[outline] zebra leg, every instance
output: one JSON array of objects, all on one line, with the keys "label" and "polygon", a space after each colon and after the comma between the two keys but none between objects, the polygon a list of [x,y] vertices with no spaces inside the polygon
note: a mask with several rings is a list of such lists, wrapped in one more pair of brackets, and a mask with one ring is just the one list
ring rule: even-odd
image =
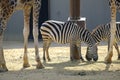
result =
[{"label": "zebra leg", "polygon": [[46,41],[43,40],[43,61],[46,61],[45,55],[46,47]]},{"label": "zebra leg", "polygon": [[49,56],[49,51],[48,51],[51,44],[51,42],[50,40],[47,44],[46,50],[46,54],[48,61],[52,61],[51,60]]},{"label": "zebra leg", "polygon": [[117,51],[118,55],[118,60],[120,60],[120,53],[119,48],[117,43],[114,43],[114,46]]},{"label": "zebra leg", "polygon": [[77,44],[77,49],[80,56],[80,59],[83,63],[84,61],[84,60],[81,53],[81,43]]},{"label": "zebra leg", "polygon": [[51,60],[49,56],[49,50],[48,52],[51,42],[52,41],[44,41],[43,44],[43,60],[46,61],[45,54],[45,52],[48,60],[48,61],[52,61]]}]

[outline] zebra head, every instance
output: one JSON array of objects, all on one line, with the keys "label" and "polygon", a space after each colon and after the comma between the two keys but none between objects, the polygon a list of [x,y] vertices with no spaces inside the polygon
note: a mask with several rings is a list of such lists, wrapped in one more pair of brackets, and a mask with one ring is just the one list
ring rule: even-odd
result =
[{"label": "zebra head", "polygon": [[97,44],[93,45],[95,46],[89,47],[88,45],[86,53],[86,58],[89,62],[90,61],[93,59],[95,61],[99,60],[98,59],[98,55],[97,50],[98,52]]}]

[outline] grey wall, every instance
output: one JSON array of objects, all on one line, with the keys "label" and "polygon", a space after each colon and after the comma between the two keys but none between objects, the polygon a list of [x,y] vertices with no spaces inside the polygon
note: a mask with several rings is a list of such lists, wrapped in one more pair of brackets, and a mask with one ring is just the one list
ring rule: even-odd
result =
[{"label": "grey wall", "polygon": [[108,3],[108,0],[81,0],[81,16],[85,16],[87,18],[87,22],[85,23],[87,23],[87,27],[91,30],[97,25],[106,23],[110,21],[110,11]]},{"label": "grey wall", "polygon": [[23,29],[24,23],[23,18],[24,20],[23,15],[23,11],[16,11],[11,17],[8,22],[7,25],[7,27],[5,33],[4,40],[13,40],[22,41],[23,39]]},{"label": "grey wall", "polygon": [[[108,0],[81,0],[81,10],[80,14],[82,17],[86,17],[87,19],[87,23],[86,21],[87,25],[87,27],[89,30],[93,30],[91,29],[95,28],[95,26],[100,24],[104,24],[110,21],[110,11],[108,3]],[[69,16],[69,1],[71,0],[51,0],[50,3],[50,19],[59,20],[66,21]],[[120,20],[120,17],[118,17],[117,20]]]},{"label": "grey wall", "polygon": [[69,1],[71,0],[50,0],[50,12],[49,16],[50,14],[50,19],[58,20],[65,21],[66,21],[69,15]]}]

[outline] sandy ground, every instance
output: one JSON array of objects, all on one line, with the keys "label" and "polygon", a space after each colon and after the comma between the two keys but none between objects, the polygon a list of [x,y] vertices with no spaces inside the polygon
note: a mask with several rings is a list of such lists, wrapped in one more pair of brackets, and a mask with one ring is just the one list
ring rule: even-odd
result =
[{"label": "sandy ground", "polygon": [[[114,55],[112,59],[113,60],[112,64],[106,64],[104,63],[104,59],[107,53],[107,45],[103,43],[98,47],[99,51],[98,50],[99,56],[99,60],[96,62],[79,62],[81,61],[71,62],[70,60],[69,53],[69,44],[62,45],[60,44],[52,44],[49,50],[52,61],[50,62],[43,62],[42,59],[42,51],[43,53],[42,46],[42,42],[39,43],[39,48],[41,60],[45,66],[45,68],[43,69],[36,69],[35,64],[36,66],[34,50],[34,46],[33,42],[30,42],[28,46],[29,48],[28,50],[29,62],[31,65],[32,66],[24,70],[22,67],[23,59],[23,51],[24,53],[23,46],[23,42],[4,42],[4,50],[6,62],[7,66],[9,70],[8,72],[0,73],[0,80],[120,80],[120,61],[118,60],[117,59],[117,53],[115,49],[114,50]],[[86,45],[84,44],[82,44],[82,53],[84,57],[86,50]]]}]

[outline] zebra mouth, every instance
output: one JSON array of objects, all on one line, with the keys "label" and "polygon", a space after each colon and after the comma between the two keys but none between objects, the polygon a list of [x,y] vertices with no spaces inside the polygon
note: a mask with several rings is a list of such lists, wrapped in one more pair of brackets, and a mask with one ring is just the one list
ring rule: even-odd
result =
[{"label": "zebra mouth", "polygon": [[96,61],[98,60],[98,56],[93,56],[93,60]]},{"label": "zebra mouth", "polygon": [[87,61],[91,61],[92,59],[93,58],[87,55],[86,56]]}]

